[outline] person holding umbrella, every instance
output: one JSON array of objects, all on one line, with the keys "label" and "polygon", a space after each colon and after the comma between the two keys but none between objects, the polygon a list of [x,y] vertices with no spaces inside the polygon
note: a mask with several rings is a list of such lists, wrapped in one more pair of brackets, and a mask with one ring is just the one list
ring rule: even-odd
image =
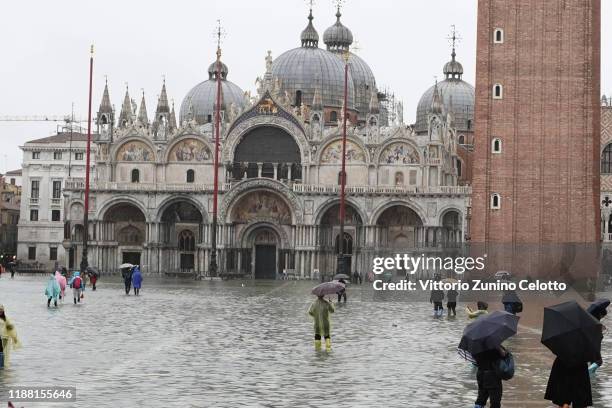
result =
[{"label": "person holding umbrella", "polygon": [[127,263],[120,265],[122,276],[124,283],[126,296],[127,294],[128,296],[131,289],[132,280],[132,276],[134,265]]},{"label": "person holding umbrella", "polygon": [[563,408],[570,407],[580,408],[592,406],[592,394],[588,368],[588,362],[601,361],[601,342],[603,337],[601,323],[574,301],[570,301],[553,306],[544,308],[544,319],[541,342],[556,355],[550,374],[544,398]]},{"label": "person holding umbrella", "polygon": [[478,368],[477,374],[478,394],[475,404],[475,408],[484,408],[490,399],[490,408],[500,408],[503,391],[502,380],[509,380],[514,374],[514,363],[512,355],[502,345],[503,341],[516,334],[518,325],[518,317],[507,312],[497,311],[480,318],[468,325],[465,329],[458,348],[470,354]]},{"label": "person holding umbrella", "polygon": [[[587,312],[589,313],[599,321],[607,315],[607,308],[610,304],[610,299],[597,299],[587,308]],[[593,362],[588,369],[590,374],[594,374],[598,368],[602,366],[603,362],[602,360]],[[602,334],[605,327],[602,324]]]},{"label": "person holding umbrella", "polygon": [[514,290],[510,290],[505,292],[502,298],[502,303],[504,306],[504,310],[509,313],[516,314],[522,312],[523,308],[523,303]]},{"label": "person holding umbrella", "polygon": [[343,297],[344,299],[344,303],[348,302],[347,301],[346,284],[346,279],[349,279],[348,275],[342,274],[338,274],[334,276],[334,280],[337,280],[339,283],[343,284],[343,288],[337,292],[338,300],[339,305]]},{"label": "person holding umbrella", "polygon": [[344,288],[344,284],[337,282],[325,282],[312,289],[312,292],[317,298],[311,305],[308,312],[310,316],[314,318],[315,344],[315,350],[318,351],[321,349],[321,337],[325,338],[326,351],[331,351],[331,337],[330,333],[331,329],[330,314],[335,312],[335,310],[332,304],[324,298],[327,295],[337,294],[340,289]]}]

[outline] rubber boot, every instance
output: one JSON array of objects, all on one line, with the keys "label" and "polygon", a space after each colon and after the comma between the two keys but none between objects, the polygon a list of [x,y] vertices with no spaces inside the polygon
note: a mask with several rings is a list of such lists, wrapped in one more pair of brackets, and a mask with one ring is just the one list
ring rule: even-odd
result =
[{"label": "rubber boot", "polygon": [[316,340],[314,341],[315,349],[316,351],[320,351],[321,349],[321,340]]},{"label": "rubber boot", "polygon": [[57,300],[54,300],[54,306],[57,308],[58,307]]},{"label": "rubber boot", "polygon": [[47,307],[50,307],[51,298],[48,298]]},{"label": "rubber boot", "polygon": [[326,351],[331,351],[331,338],[326,338],[325,341]]}]

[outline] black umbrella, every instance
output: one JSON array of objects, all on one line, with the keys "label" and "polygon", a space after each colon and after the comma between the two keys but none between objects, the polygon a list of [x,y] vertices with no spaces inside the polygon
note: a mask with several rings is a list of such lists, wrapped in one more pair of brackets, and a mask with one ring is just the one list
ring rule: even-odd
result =
[{"label": "black umbrella", "polygon": [[459,349],[468,351],[472,356],[482,352],[495,349],[501,345],[503,341],[516,334],[518,325],[519,317],[504,311],[497,311],[480,317],[465,328],[459,345]]},{"label": "black umbrella", "polygon": [[574,365],[591,361],[598,361],[600,357],[601,343],[603,337],[601,324],[592,315],[587,312],[574,301],[570,301],[553,306],[544,308],[544,318],[541,342],[557,356],[567,364]]},{"label": "black umbrella", "polygon": [[587,308],[587,312],[594,316],[595,317],[602,316],[598,318],[601,318],[607,314],[607,308],[610,304],[611,303],[609,299],[601,298],[603,299],[597,299]]},{"label": "black umbrella", "polygon": [[520,299],[515,291],[509,291],[505,292],[502,298],[502,303],[522,303],[521,299]]},{"label": "black umbrella", "polygon": [[334,280],[345,279],[350,279],[350,277],[348,275],[344,274],[336,274],[333,278]]}]

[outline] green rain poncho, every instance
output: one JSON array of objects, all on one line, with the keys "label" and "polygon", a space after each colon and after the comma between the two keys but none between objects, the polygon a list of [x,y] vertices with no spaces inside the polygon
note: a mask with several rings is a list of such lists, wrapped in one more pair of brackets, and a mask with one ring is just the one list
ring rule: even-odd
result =
[{"label": "green rain poncho", "polygon": [[47,284],[45,291],[45,295],[49,298],[54,298],[52,299],[56,300],[59,298],[60,292],[60,288],[59,284],[56,279],[55,276],[51,276],[48,281]]},{"label": "green rain poncho", "polygon": [[332,304],[322,298],[317,298],[310,307],[308,312],[310,316],[312,316],[314,320],[314,327],[315,333],[320,335],[326,337],[330,336],[330,331],[331,327],[330,320],[330,313],[334,313],[334,308]]},{"label": "green rain poncho", "polygon": [[[4,367],[9,367],[9,358],[11,350],[18,350],[21,346],[14,324],[5,316],[5,319],[0,318],[0,341],[2,341],[2,344],[4,356]],[[3,313],[4,309],[3,305],[0,305],[0,312]]]}]

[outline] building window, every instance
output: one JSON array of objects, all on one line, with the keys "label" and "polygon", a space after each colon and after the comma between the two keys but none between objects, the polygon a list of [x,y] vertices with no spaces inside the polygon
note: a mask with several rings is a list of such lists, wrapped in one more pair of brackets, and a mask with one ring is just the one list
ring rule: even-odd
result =
[{"label": "building window", "polygon": [[31,183],[31,192],[30,197],[36,199],[40,198],[39,197],[40,189],[40,181],[38,180],[32,180]]},{"label": "building window", "polygon": [[194,170],[190,169],[188,169],[186,175],[186,182],[189,183],[193,183],[195,179],[195,174]]},{"label": "building window", "polygon": [[[341,185],[342,183],[342,172],[341,170],[338,174],[338,185]],[[347,182],[347,176],[345,171],[344,176],[345,174],[344,181],[345,186]]]},{"label": "building window", "polygon": [[602,153],[601,164],[601,173],[604,174],[612,174],[612,144],[608,144],[604,149]]},{"label": "building window", "polygon": [[472,120],[468,119],[467,122],[467,130],[471,130],[472,128]]},{"label": "building window", "polygon": [[36,151],[32,152],[32,159],[40,159],[40,153],[39,151]]},{"label": "building window", "polygon": [[457,171],[457,175],[458,177],[462,177],[462,163],[458,158],[456,162]]},{"label": "building window", "polygon": [[54,160],[61,160],[62,158],[62,153],[61,151],[58,151],[54,152],[53,156]]},{"label": "building window", "polygon": [[493,87],[493,99],[502,99],[503,97],[503,88],[501,84],[495,84]]},{"label": "building window", "polygon": [[497,44],[500,44],[504,42],[504,33],[503,29],[499,28],[496,28],[494,31],[493,42]]},{"label": "building window", "polygon": [[52,210],[51,217],[51,221],[60,221],[61,215],[61,214],[60,210]]},{"label": "building window", "polygon": [[499,194],[497,193],[493,193],[491,196],[491,209],[500,209],[501,207],[501,198]]},{"label": "building window", "polygon": [[84,158],[84,153],[82,152],[76,152],[75,155],[75,160],[83,160]]},{"label": "building window", "polygon": [[139,170],[137,169],[133,169],[131,173],[131,182],[134,183],[139,183],[140,179],[139,174]]},{"label": "building window", "polygon": [[464,135],[460,135],[458,139],[458,143],[461,145],[465,144],[465,137]]},{"label": "building window", "polygon": [[15,178],[11,178],[10,180],[10,184],[13,185],[17,184],[16,183],[16,179]]},{"label": "building window", "polygon": [[207,122],[210,123],[212,122],[212,115],[210,114],[208,115],[207,116]]},{"label": "building window", "polygon": [[38,221],[38,209],[31,209],[30,212],[30,221]]},{"label": "building window", "polygon": [[397,172],[395,173],[394,182],[395,186],[403,186],[404,184],[404,176],[403,172]]},{"label": "building window", "polygon": [[49,260],[54,261],[58,260],[57,259],[57,247],[50,247],[49,250]]},{"label": "building window", "polygon": [[302,92],[301,90],[297,90],[295,94],[295,106],[300,107],[302,103]]},{"label": "building window", "polygon": [[330,114],[330,121],[333,122],[337,122],[338,118],[338,115],[336,111],[331,111]]},{"label": "building window", "polygon": [[61,197],[61,180],[55,180],[54,182],[53,180],[52,191],[52,198],[55,199],[60,199]]},{"label": "building window", "polygon": [[178,246],[180,251],[192,252],[195,251],[195,237],[192,231],[188,230],[183,230],[178,237]]},{"label": "building window", "polygon": [[36,260],[36,247],[32,246],[30,247],[28,247],[28,260]]},{"label": "building window", "polygon": [[501,153],[502,149],[502,142],[500,138],[493,138],[492,141],[492,153],[498,154]]}]

